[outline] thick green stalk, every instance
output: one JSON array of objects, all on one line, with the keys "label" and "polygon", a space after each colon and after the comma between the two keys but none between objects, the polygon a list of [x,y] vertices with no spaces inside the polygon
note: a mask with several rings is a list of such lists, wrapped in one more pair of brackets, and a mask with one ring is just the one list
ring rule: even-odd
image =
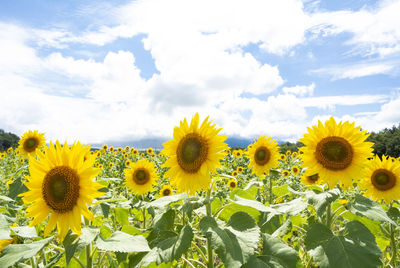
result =
[{"label": "thick green stalk", "polygon": [[[208,258],[207,267],[210,268],[214,268],[213,251],[211,247],[211,237],[207,237],[207,248]],[[207,216],[213,217],[212,216],[211,197],[211,188],[208,192],[207,199],[208,197],[208,201],[206,205],[206,210]]]},{"label": "thick green stalk", "polygon": [[327,204],[326,213],[326,225],[329,229],[330,230],[331,230],[332,216],[331,207],[331,203],[329,203]]},{"label": "thick green stalk", "polygon": [[269,180],[269,205],[272,205],[273,204],[273,200],[272,185],[272,178],[270,175]]},{"label": "thick green stalk", "polygon": [[146,227],[146,209],[144,208],[142,209],[143,217],[143,227],[141,228],[145,229]]},{"label": "thick green stalk", "polygon": [[395,226],[392,224],[390,224],[390,228],[391,242],[392,255],[391,260],[390,262],[393,267],[398,267],[396,266],[397,258],[397,248],[395,236]]}]

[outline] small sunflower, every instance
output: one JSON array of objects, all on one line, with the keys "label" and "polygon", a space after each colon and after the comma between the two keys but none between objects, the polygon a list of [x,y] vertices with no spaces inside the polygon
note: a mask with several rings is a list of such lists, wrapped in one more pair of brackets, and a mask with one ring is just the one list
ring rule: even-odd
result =
[{"label": "small sunflower", "polygon": [[130,147],[129,146],[125,146],[124,150],[127,152],[131,151],[130,150]]},{"label": "small sunflower", "polygon": [[286,156],[290,156],[291,155],[291,151],[289,150],[286,151]]},{"label": "small sunflower", "polygon": [[139,155],[143,158],[145,155],[146,154],[142,153]]},{"label": "small sunflower", "polygon": [[243,167],[239,166],[237,169],[238,174],[239,173],[243,172]]},{"label": "small sunflower", "polygon": [[149,147],[151,148],[148,148],[146,152],[148,153],[146,154],[153,155],[154,153],[154,152],[153,148]]},{"label": "small sunflower", "polygon": [[100,157],[102,153],[100,152],[102,151],[97,151],[96,153],[96,157]]},{"label": "small sunflower", "polygon": [[400,164],[397,162],[392,162],[391,159],[384,156],[382,156],[382,161],[379,157],[375,156],[372,160],[369,160],[363,173],[363,177],[359,184],[360,188],[366,190],[365,195],[376,201],[380,201],[383,199],[388,205],[394,200],[400,200]]},{"label": "small sunflower", "polygon": [[120,147],[118,147],[117,150],[117,152],[122,152],[124,150]]},{"label": "small sunflower", "polygon": [[0,153],[0,157],[1,159],[5,158],[6,154],[3,152]]},{"label": "small sunflower", "polygon": [[134,149],[131,151],[133,155],[137,155],[138,154],[138,150],[136,149]]},{"label": "small sunflower", "polygon": [[308,129],[308,131],[300,141],[305,144],[303,158],[303,165],[307,167],[313,174],[318,173],[328,183],[330,188],[333,188],[338,182],[346,188],[352,186],[352,180],[358,178],[368,158],[372,156],[372,148],[373,143],[365,141],[368,136],[365,131],[360,131],[360,127],[355,127],[353,123],[346,122],[337,124],[332,116],[324,125],[319,120],[318,125]]},{"label": "small sunflower", "polygon": [[19,152],[23,155],[35,155],[37,149],[41,149],[45,144],[45,140],[44,133],[40,133],[36,130],[34,131],[29,131],[24,133],[21,138],[19,142],[19,146],[18,148]]},{"label": "small sunflower", "polygon": [[103,150],[107,150],[108,149],[108,145],[106,144],[105,143],[102,147]]},{"label": "small sunflower", "polygon": [[29,168],[30,176],[25,184],[29,190],[21,195],[25,203],[29,205],[26,216],[34,218],[29,225],[34,226],[42,222],[50,215],[49,220],[44,231],[45,237],[57,226],[59,236],[62,241],[70,229],[77,234],[81,235],[81,215],[90,220],[94,220],[93,214],[87,209],[87,204],[91,204],[93,199],[105,194],[97,190],[103,187],[92,179],[98,175],[100,170],[92,167],[96,157],[89,154],[88,160],[84,161],[84,155],[90,150],[89,146],[84,147],[78,142],[69,147],[66,142],[62,147],[57,140],[55,146],[51,143],[46,149],[46,154],[37,153],[37,158],[29,156]]},{"label": "small sunflower", "polygon": [[230,174],[235,177],[238,175],[238,171],[236,170],[235,170]]},{"label": "small sunflower", "polygon": [[125,157],[123,158],[128,158],[130,156],[126,153],[125,152],[123,156]]},{"label": "small sunflower", "polygon": [[125,163],[126,166],[130,166],[132,162],[130,160],[126,160]]},{"label": "small sunflower", "polygon": [[287,170],[286,170],[282,171],[283,178],[284,177],[290,176],[288,175],[291,173]]},{"label": "small sunflower", "polygon": [[253,144],[249,144],[251,145],[248,145],[247,149],[248,147],[248,150],[252,149],[254,145]]},{"label": "small sunflower", "polygon": [[160,191],[160,195],[163,196],[171,196],[173,192],[172,189],[173,188],[169,185],[164,185]]},{"label": "small sunflower", "polygon": [[113,162],[110,162],[108,165],[109,168],[113,168],[114,164]]},{"label": "small sunflower", "polygon": [[140,195],[145,194],[151,191],[158,177],[154,163],[149,161],[146,159],[139,159],[136,163],[132,163],[128,168],[124,170],[125,176],[125,182],[127,187],[134,193]]},{"label": "small sunflower", "polygon": [[286,155],[284,154],[280,154],[280,155],[279,159],[283,161],[286,159]]},{"label": "small sunflower", "polygon": [[109,149],[110,152],[114,152],[114,147],[112,146],[110,146]]},{"label": "small sunflower", "polygon": [[321,179],[318,173],[310,173],[309,170],[306,170],[306,171],[302,176],[300,180],[303,185],[320,185],[324,183]]},{"label": "small sunflower", "polygon": [[250,159],[249,166],[253,168],[252,171],[253,175],[254,173],[258,176],[264,174],[268,175],[270,169],[278,166],[279,154],[278,155],[279,149],[275,140],[271,140],[271,137],[267,138],[266,136],[262,136],[253,144],[253,148],[248,150],[249,157]]},{"label": "small sunflower", "polygon": [[237,157],[241,157],[243,154],[242,150],[234,150],[233,153],[234,156]]},{"label": "small sunflower", "polygon": [[292,157],[297,157],[298,153],[297,152],[293,152],[292,155]]},{"label": "small sunflower", "polygon": [[291,170],[294,175],[298,175],[300,171],[300,168],[297,166],[292,166]]},{"label": "small sunflower", "polygon": [[221,168],[220,160],[224,158],[225,152],[228,148],[224,141],[227,137],[223,135],[217,135],[222,129],[210,124],[207,117],[199,127],[199,116],[196,112],[189,126],[186,118],[180,122],[180,127],[175,127],[173,135],[174,139],[163,144],[164,148],[161,152],[170,157],[163,166],[171,168],[166,172],[166,176],[172,179],[171,183],[177,187],[179,191],[183,191],[193,195],[198,190],[210,188],[211,179],[210,173],[216,172],[216,168]]},{"label": "small sunflower", "polygon": [[237,187],[237,181],[234,179],[232,179],[228,181],[228,185],[232,191],[234,189]]}]

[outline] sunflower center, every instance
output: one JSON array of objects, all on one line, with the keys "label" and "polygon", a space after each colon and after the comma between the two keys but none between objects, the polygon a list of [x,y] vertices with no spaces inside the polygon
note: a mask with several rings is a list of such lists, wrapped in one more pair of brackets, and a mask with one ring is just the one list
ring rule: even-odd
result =
[{"label": "sunflower center", "polygon": [[307,176],[307,179],[312,182],[316,182],[319,178],[319,176],[317,172],[316,174],[309,176]]},{"label": "sunflower center", "polygon": [[140,185],[144,185],[145,184],[149,181],[150,177],[150,175],[148,171],[144,169],[140,168],[136,170],[135,171],[133,175],[133,180],[134,180],[136,184]]},{"label": "sunflower center", "polygon": [[264,165],[268,163],[270,159],[271,155],[269,149],[264,146],[260,146],[262,147],[257,148],[254,156],[255,160],[255,162],[259,165]]},{"label": "sunflower center", "polygon": [[231,188],[235,188],[236,187],[236,183],[235,182],[231,182],[230,185]]},{"label": "sunflower center", "polygon": [[177,159],[178,163],[183,170],[189,173],[196,173],[200,168],[202,164],[206,161],[208,152],[208,145],[206,140],[199,135],[195,133],[191,133],[184,136],[179,143],[177,149]]},{"label": "sunflower center", "polygon": [[342,170],[347,168],[351,164],[353,157],[353,151],[352,147],[348,141],[341,137],[331,136],[332,137],[327,137],[323,139],[317,144],[316,153],[316,160],[327,169],[336,171],[337,170]]},{"label": "sunflower center", "polygon": [[42,188],[42,195],[44,200],[49,207],[58,213],[65,213],[71,211],[77,203],[79,196],[80,187],[79,184],[79,177],[75,170],[67,166],[59,166],[50,170],[46,175],[43,181]]},{"label": "sunflower center", "polygon": [[164,197],[165,196],[169,196],[170,194],[170,190],[169,189],[165,189],[163,192]]},{"label": "sunflower center", "polygon": [[30,152],[34,152],[37,147],[39,143],[39,142],[36,138],[32,137],[30,138],[29,138],[24,142],[23,147],[25,151]]},{"label": "sunflower center", "polygon": [[379,190],[384,191],[388,190],[394,187],[396,183],[396,177],[392,172],[385,169],[377,169],[379,170],[375,170],[371,177],[371,181],[375,188]]}]

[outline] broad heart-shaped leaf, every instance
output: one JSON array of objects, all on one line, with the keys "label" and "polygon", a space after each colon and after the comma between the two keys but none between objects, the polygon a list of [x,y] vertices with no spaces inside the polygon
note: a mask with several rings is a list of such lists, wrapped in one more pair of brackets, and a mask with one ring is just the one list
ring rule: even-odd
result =
[{"label": "broad heart-shaped leaf", "polygon": [[99,249],[107,251],[132,253],[130,252],[143,252],[150,251],[147,241],[143,236],[133,236],[126,233],[120,231],[115,231],[108,239],[104,239],[101,235],[96,239],[95,244]]},{"label": "broad heart-shaped leaf", "polygon": [[182,194],[173,195],[169,196],[161,197],[151,202],[145,204],[144,207],[146,208],[153,207],[159,209],[161,209],[165,207],[171,203],[176,202],[183,199],[183,198],[187,197],[186,193],[180,193]]},{"label": "broad heart-shaped leaf", "polygon": [[17,235],[23,238],[33,238],[38,237],[37,234],[35,227],[23,226],[19,226],[21,227],[11,227],[11,230]]},{"label": "broad heart-shaped leaf", "polygon": [[[168,263],[180,258],[184,252],[185,252],[190,248],[193,237],[193,233],[192,229],[189,225],[185,225],[181,230],[179,234],[173,235],[163,240],[159,239],[160,242],[145,256],[142,259],[138,264],[137,267],[145,267],[154,262],[158,265],[162,263]],[[170,234],[173,232],[169,232]]]},{"label": "broad heart-shaped leaf", "polygon": [[376,243],[375,238],[367,228],[361,223],[357,221],[351,221],[346,224],[343,231],[345,235],[343,236],[339,236],[333,235],[331,231],[324,225],[319,223],[314,223],[309,229],[306,234],[305,243],[310,255],[319,266],[323,268],[325,267],[358,268],[360,267],[367,268],[377,267],[382,264],[380,260],[381,252]]},{"label": "broad heart-shaped leaf", "polygon": [[235,196],[235,203],[241,205],[251,207],[258,210],[262,212],[267,212],[268,214],[266,221],[269,221],[273,216],[278,215],[286,214],[291,215],[296,215],[306,209],[308,205],[305,201],[300,198],[295,199],[290,201],[274,205],[268,206],[268,207],[264,205],[260,202],[252,200],[242,198],[238,196]]},{"label": "broad heart-shaped leaf", "polygon": [[70,232],[68,234],[64,240],[63,243],[65,250],[66,259],[67,265],[68,265],[72,257],[74,256],[75,252],[79,252],[81,250],[87,245],[93,241],[100,233],[100,229],[97,228],[83,227],[81,236],[79,238],[77,235]]},{"label": "broad heart-shaped leaf", "polygon": [[351,213],[361,216],[364,216],[375,221],[388,222],[392,224],[397,226],[397,225],[387,214],[384,210],[378,203],[371,200],[361,195],[357,195],[356,194],[354,203],[352,202],[347,204]]},{"label": "broad heart-shaped leaf", "polygon": [[214,249],[218,256],[224,263],[226,267],[240,267],[249,260],[250,256],[254,254],[254,249],[258,246],[258,242],[260,237],[259,232],[259,228],[251,216],[244,212],[237,212],[231,216],[226,227],[224,228],[217,223],[214,218],[207,216],[201,219],[199,226],[202,233],[206,236],[211,238],[211,247]]},{"label": "broad heart-shaped leaf", "polygon": [[335,188],[331,190],[322,192],[320,193],[316,193],[312,191],[308,191],[304,193],[305,197],[308,199],[309,203],[313,205],[315,207],[316,211],[319,216],[323,215],[325,211],[328,204],[334,201],[338,198],[340,194],[339,190]]},{"label": "broad heart-shaped leaf", "polygon": [[295,268],[297,262],[299,258],[297,252],[292,248],[287,245],[281,240],[273,237],[267,234],[263,234],[263,251],[261,256],[252,256],[249,260],[242,268],[252,268],[256,267],[263,268]]},{"label": "broad heart-shaped leaf", "polygon": [[11,244],[6,247],[2,250],[2,255],[0,259],[0,267],[7,267],[12,266],[16,263],[30,258],[38,253],[45,246],[54,238],[50,237],[45,239],[44,239],[27,244]]},{"label": "broad heart-shaped leaf", "polygon": [[16,178],[9,186],[9,190],[8,197],[15,199],[18,195],[27,191],[28,189],[23,183],[21,179],[22,178]]},{"label": "broad heart-shaped leaf", "polygon": [[115,207],[115,216],[117,221],[121,226],[130,224],[129,223],[129,218],[128,220],[129,214],[129,209],[121,207],[117,207],[116,209]]},{"label": "broad heart-shaped leaf", "polygon": [[0,214],[0,240],[3,240],[10,239],[10,231],[9,224],[7,220],[3,214]]}]

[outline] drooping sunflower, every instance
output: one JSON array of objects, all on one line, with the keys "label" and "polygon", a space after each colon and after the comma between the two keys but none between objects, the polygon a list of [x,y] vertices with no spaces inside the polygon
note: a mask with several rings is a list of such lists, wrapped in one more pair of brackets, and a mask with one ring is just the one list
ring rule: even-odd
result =
[{"label": "drooping sunflower", "polygon": [[154,163],[149,161],[146,159],[139,159],[136,163],[132,163],[128,168],[124,170],[125,176],[125,183],[128,188],[134,193],[140,195],[145,194],[151,191],[158,177],[155,165]]},{"label": "drooping sunflower", "polygon": [[40,133],[37,130],[33,131],[29,131],[24,133],[19,141],[19,144],[18,149],[21,155],[35,155],[37,149],[39,149],[45,146],[45,142],[46,140],[44,136],[44,133]]},{"label": "drooping sunflower", "polygon": [[170,157],[163,166],[171,168],[166,173],[167,177],[172,178],[171,182],[179,191],[193,194],[197,191],[203,189],[209,189],[211,180],[210,173],[215,172],[217,168],[221,168],[220,160],[223,159],[228,148],[224,141],[227,137],[223,135],[217,135],[223,128],[217,128],[208,121],[208,116],[199,127],[199,116],[196,112],[189,126],[186,118],[180,122],[180,127],[175,127],[173,135],[174,139],[163,144],[164,148],[161,153]]},{"label": "drooping sunflower", "polygon": [[300,170],[301,169],[297,166],[292,166],[291,169],[292,173],[295,175],[299,174]]},{"label": "drooping sunflower", "polygon": [[307,169],[306,172],[302,175],[300,180],[302,184],[307,185],[320,185],[325,183],[321,180],[321,179],[318,173],[310,173],[309,169],[308,171]]},{"label": "drooping sunflower", "polygon": [[69,229],[80,235],[81,231],[81,215],[90,220],[94,219],[93,214],[87,209],[87,204],[91,204],[93,199],[105,194],[97,190],[103,187],[92,179],[98,175],[100,170],[93,167],[95,156],[88,154],[86,161],[84,161],[85,154],[90,150],[89,146],[84,147],[78,142],[69,147],[66,142],[62,147],[57,140],[54,146],[51,142],[49,147],[45,147],[45,155],[39,151],[37,155],[38,159],[29,155],[29,168],[30,176],[25,184],[29,190],[21,195],[25,203],[29,205],[26,216],[34,218],[29,225],[34,226],[44,221],[50,213],[49,220],[44,231],[45,237],[57,226],[59,237],[63,241]]},{"label": "drooping sunflower", "polygon": [[232,179],[228,181],[228,185],[232,191],[234,189],[237,187],[237,181],[234,179]]},{"label": "drooping sunflower", "polygon": [[363,172],[363,176],[359,183],[360,188],[366,190],[365,195],[376,201],[380,201],[383,199],[388,205],[394,200],[400,200],[400,163],[397,161],[392,163],[391,159],[384,156],[382,156],[382,161],[379,157],[375,157],[371,160],[369,160],[367,165]]},{"label": "drooping sunflower", "polygon": [[172,189],[173,188],[169,185],[164,185],[160,191],[160,195],[163,196],[171,196],[173,192]]},{"label": "drooping sunflower", "polygon": [[337,124],[332,116],[324,125],[318,120],[318,125],[308,129],[308,131],[300,141],[304,144],[303,165],[309,169],[311,173],[318,173],[328,184],[331,189],[339,182],[346,188],[352,186],[352,180],[356,179],[360,176],[362,169],[368,158],[372,156],[372,148],[373,143],[365,141],[368,136],[365,131],[361,131],[359,127],[355,127],[353,123],[346,122]]},{"label": "drooping sunflower", "polygon": [[267,176],[270,169],[278,166],[279,154],[279,148],[275,140],[271,140],[271,137],[261,136],[253,145],[253,146],[248,152],[250,160],[249,167],[252,167],[252,173],[260,176],[265,173]]}]

